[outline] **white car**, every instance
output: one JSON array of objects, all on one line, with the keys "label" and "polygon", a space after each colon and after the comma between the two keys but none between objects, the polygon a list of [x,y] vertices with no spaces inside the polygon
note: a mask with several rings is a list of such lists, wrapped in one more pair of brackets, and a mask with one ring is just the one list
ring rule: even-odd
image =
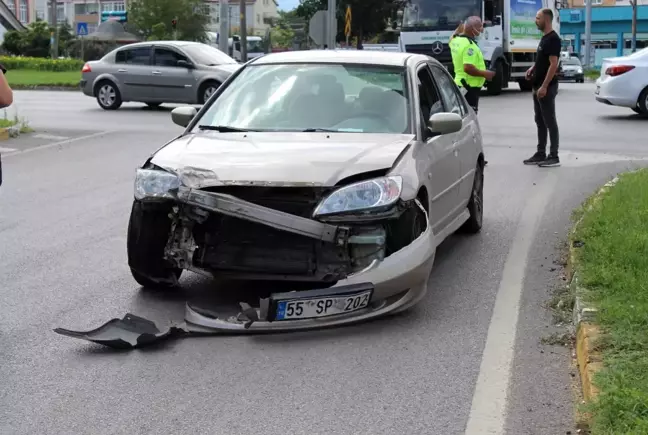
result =
[{"label": "white car", "polygon": [[601,69],[601,75],[596,83],[595,97],[597,101],[610,105],[630,108],[637,113],[648,116],[648,47],[627,56],[604,59]]}]

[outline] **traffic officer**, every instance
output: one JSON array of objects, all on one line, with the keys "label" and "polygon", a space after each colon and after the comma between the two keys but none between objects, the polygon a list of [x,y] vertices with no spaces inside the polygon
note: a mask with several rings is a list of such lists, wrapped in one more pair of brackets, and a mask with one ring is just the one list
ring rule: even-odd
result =
[{"label": "traffic officer", "polygon": [[484,28],[480,18],[476,16],[471,16],[465,21],[463,33],[452,39],[450,46],[452,54],[453,65],[455,76],[455,82],[459,87],[464,89],[464,95],[468,103],[477,114],[478,110],[480,92],[486,80],[491,81],[495,75],[494,71],[487,70],[482,52],[475,40]]}]

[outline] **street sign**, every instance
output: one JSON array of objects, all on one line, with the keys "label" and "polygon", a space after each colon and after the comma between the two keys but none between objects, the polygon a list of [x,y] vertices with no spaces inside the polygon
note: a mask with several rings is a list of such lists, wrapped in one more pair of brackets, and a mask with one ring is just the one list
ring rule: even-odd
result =
[{"label": "street sign", "polygon": [[309,36],[317,45],[322,46],[327,44],[327,10],[319,10],[314,14],[310,20],[309,25]]},{"label": "street sign", "polygon": [[76,32],[77,36],[87,36],[88,34],[88,23],[86,22],[77,22],[76,25]]},{"label": "street sign", "polygon": [[345,20],[345,34],[348,39],[351,35],[352,14],[350,6],[347,6]]}]

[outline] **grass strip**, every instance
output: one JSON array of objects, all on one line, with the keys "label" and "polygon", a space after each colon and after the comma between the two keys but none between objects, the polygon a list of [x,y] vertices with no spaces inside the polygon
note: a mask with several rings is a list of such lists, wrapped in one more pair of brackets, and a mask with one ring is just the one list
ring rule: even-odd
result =
[{"label": "grass strip", "polygon": [[618,183],[597,199],[591,199],[584,204],[584,208],[591,206],[589,210],[576,212],[575,216],[583,216],[573,238],[583,244],[576,255],[576,265],[582,285],[586,290],[585,296],[598,310],[597,320],[604,334],[597,346],[602,353],[604,369],[595,375],[594,382],[600,390],[600,396],[587,407],[594,415],[592,434],[648,434],[648,169],[620,175]]},{"label": "grass strip", "polygon": [[9,70],[6,75],[9,85],[13,88],[25,88],[41,86],[62,87],[78,87],[81,76],[80,71],[48,71],[26,70]]}]

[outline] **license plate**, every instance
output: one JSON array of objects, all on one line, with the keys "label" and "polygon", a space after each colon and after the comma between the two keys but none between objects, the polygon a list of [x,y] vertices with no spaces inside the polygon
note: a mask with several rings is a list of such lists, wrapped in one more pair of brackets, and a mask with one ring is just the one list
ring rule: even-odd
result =
[{"label": "license plate", "polygon": [[600,86],[597,86],[595,92],[595,93],[597,96],[600,92]]},{"label": "license plate", "polygon": [[324,317],[350,313],[368,307],[371,299],[372,290],[366,290],[358,293],[334,296],[311,297],[306,299],[291,299],[278,301],[276,305],[275,320],[291,320],[308,319]]}]

